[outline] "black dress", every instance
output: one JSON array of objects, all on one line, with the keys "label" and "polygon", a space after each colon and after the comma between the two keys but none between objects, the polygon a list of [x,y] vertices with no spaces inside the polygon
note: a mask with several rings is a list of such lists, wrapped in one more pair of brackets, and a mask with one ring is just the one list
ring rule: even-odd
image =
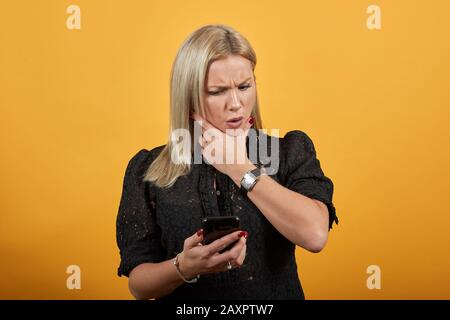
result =
[{"label": "black dress", "polygon": [[[185,176],[179,178],[171,188],[163,189],[157,187],[152,183],[142,181],[145,171],[164,146],[160,146],[150,150],[142,149],[129,161],[125,174],[116,225],[116,239],[120,252],[121,260],[118,270],[118,276],[129,276],[130,271],[139,264],[147,262],[161,262],[175,257],[183,248],[184,240],[201,228],[201,221],[203,216],[235,215],[240,218],[242,230],[248,230],[246,257],[243,265],[239,268],[219,273],[202,275],[197,283],[184,283],[172,292],[159,299],[305,299],[298,275],[295,257],[295,246],[274,228],[260,211],[230,178],[206,163],[192,165],[192,170]],[[265,135],[269,139],[279,139],[280,160],[278,172],[270,176],[284,186],[305,196],[322,201],[328,208],[330,220],[329,229],[338,221],[332,200],[333,190],[333,183],[322,171],[312,140],[303,131],[295,130],[287,133],[283,139]],[[213,185],[216,176],[216,192]]]}]

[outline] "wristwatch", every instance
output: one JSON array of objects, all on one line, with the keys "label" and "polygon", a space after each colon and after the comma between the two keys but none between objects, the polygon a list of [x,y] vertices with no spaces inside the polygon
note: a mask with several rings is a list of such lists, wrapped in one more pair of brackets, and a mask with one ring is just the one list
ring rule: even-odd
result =
[{"label": "wristwatch", "polygon": [[254,187],[258,181],[262,173],[262,172],[261,168],[256,168],[254,169],[249,171],[245,173],[240,182],[241,186],[241,188],[245,190],[246,192],[250,192]]}]

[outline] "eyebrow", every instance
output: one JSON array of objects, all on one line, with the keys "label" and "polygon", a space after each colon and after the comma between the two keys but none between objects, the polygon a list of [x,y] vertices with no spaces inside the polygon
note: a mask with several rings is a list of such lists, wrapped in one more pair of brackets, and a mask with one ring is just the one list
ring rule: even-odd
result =
[{"label": "eyebrow", "polygon": [[[231,87],[223,86],[212,85],[208,86],[209,89],[213,88],[224,89],[228,89]],[[246,79],[241,83],[240,82],[239,86],[246,83],[247,81],[251,80],[251,77],[250,77]]]}]

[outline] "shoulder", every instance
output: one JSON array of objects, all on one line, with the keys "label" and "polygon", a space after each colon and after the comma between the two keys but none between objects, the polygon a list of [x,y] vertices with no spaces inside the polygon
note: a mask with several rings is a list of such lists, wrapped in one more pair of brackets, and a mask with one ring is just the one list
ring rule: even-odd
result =
[{"label": "shoulder", "polygon": [[276,135],[270,135],[266,134],[262,131],[263,136],[267,139],[267,156],[269,159],[262,158],[263,163],[270,163],[270,165],[265,165],[266,169],[277,173],[278,177],[282,180],[287,174],[307,161],[315,157],[315,150],[311,139],[304,131],[298,130],[290,130],[283,137]]},{"label": "shoulder", "polygon": [[291,154],[295,154],[300,151],[302,154],[309,153],[315,153],[314,145],[311,139],[304,131],[298,130],[293,130],[286,133],[283,138],[280,138],[280,144],[282,152],[287,152]]},{"label": "shoulder", "polygon": [[166,145],[162,145],[156,147],[152,149],[148,149],[142,148],[132,156],[128,163],[126,171],[126,175],[138,175],[142,176],[143,174],[157,156],[158,156],[165,146]]},{"label": "shoulder", "polygon": [[307,164],[312,164],[311,160],[316,159],[316,152],[312,141],[308,134],[300,130],[293,130],[288,132],[282,137],[279,138],[279,172],[283,178],[287,178],[287,176],[297,169]]}]

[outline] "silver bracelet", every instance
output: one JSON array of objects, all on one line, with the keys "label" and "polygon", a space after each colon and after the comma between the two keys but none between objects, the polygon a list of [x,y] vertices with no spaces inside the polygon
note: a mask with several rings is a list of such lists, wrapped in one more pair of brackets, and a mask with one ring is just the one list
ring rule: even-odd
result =
[{"label": "silver bracelet", "polygon": [[175,258],[173,262],[174,265],[178,274],[183,281],[187,283],[196,283],[200,277],[200,275],[195,276],[193,279],[189,280],[187,280],[185,276],[182,273],[179,268],[179,263],[178,258],[181,253],[178,253]]}]

